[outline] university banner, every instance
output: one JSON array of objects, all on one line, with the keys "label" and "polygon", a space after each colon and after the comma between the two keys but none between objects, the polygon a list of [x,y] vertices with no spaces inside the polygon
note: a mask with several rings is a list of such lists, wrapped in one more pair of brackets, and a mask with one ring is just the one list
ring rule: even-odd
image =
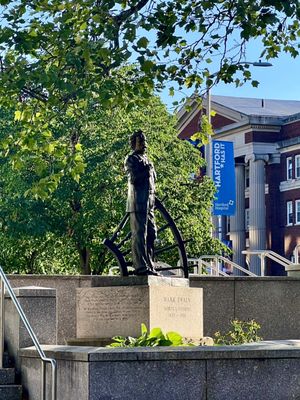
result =
[{"label": "university banner", "polygon": [[232,142],[213,140],[212,143],[212,175],[217,191],[215,195],[216,198],[213,207],[213,215],[225,215],[229,216],[235,214],[236,206],[235,172],[234,161],[233,144]]}]

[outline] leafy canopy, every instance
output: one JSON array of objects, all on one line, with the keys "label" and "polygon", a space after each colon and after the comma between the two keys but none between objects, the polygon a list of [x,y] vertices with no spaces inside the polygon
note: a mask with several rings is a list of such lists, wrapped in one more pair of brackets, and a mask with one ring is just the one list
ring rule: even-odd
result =
[{"label": "leafy canopy", "polygon": [[[85,161],[85,168],[79,181],[74,180],[71,175],[64,175],[61,179],[61,184],[46,199],[34,198],[25,195],[30,188],[36,188],[40,178],[31,166],[26,169],[16,170],[5,156],[0,157],[0,237],[2,245],[0,249],[0,263],[8,271],[35,273],[45,272],[60,273],[99,273],[111,265],[116,265],[116,260],[111,260],[101,243],[105,237],[110,237],[124,215],[127,195],[127,178],[124,171],[124,158],[130,152],[129,137],[134,130],[141,129],[147,134],[149,157],[154,163],[158,175],[157,186],[157,194],[161,199],[167,195],[165,205],[173,217],[183,217],[177,222],[185,239],[194,239],[187,244],[189,257],[220,251],[220,245],[217,240],[210,237],[210,227],[209,210],[214,191],[213,183],[208,178],[201,181],[193,181],[189,179],[191,173],[197,173],[203,162],[200,153],[187,142],[177,139],[175,127],[176,121],[156,97],[151,97],[142,107],[138,104],[129,111],[120,106],[109,109],[90,109],[87,115],[86,123],[81,132],[81,155]],[[14,128],[11,123],[10,116],[0,113],[0,141],[13,133]],[[167,261],[176,264],[179,252],[175,249]],[[52,169],[52,158],[41,160],[46,169]],[[171,244],[171,240],[166,229],[165,245]],[[65,134],[63,130],[59,133],[63,139]]]},{"label": "leafy canopy", "polygon": [[[0,0],[1,27],[0,32],[0,108],[14,109],[15,127],[13,133],[0,143],[0,148],[17,170],[32,168],[39,176],[39,182],[26,193],[36,198],[45,198],[56,189],[64,176],[71,176],[77,183],[86,166],[82,153],[81,136],[88,125],[88,116],[90,108],[110,109],[122,105],[130,109],[139,94],[139,101],[148,98],[155,88],[159,89],[169,80],[180,86],[200,88],[205,84],[212,85],[214,79],[240,84],[243,80],[252,79],[248,64],[242,64],[246,45],[249,40],[257,37],[263,44],[263,54],[267,59],[275,57],[282,51],[288,52],[294,57],[298,55],[298,48],[300,6],[298,0],[224,0],[75,0]],[[209,73],[208,67],[213,58],[219,61],[219,71],[215,77]],[[242,79],[235,79],[234,75],[239,70],[242,74]],[[134,65],[125,71],[123,67],[129,63]]]}]

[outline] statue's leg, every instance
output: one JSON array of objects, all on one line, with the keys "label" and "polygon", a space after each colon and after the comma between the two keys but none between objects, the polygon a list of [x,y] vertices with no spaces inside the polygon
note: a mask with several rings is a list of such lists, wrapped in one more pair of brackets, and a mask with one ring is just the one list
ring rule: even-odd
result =
[{"label": "statue's leg", "polygon": [[150,264],[152,269],[154,270],[154,244],[155,240],[157,237],[157,228],[155,223],[154,210],[155,209],[151,209],[148,213],[147,228],[147,252],[149,263]]},{"label": "statue's leg", "polygon": [[132,236],[131,242],[132,246],[132,256],[133,266],[137,274],[141,275],[146,274],[149,269],[148,266],[146,250],[146,239],[147,217],[147,212],[130,212],[130,224]]}]

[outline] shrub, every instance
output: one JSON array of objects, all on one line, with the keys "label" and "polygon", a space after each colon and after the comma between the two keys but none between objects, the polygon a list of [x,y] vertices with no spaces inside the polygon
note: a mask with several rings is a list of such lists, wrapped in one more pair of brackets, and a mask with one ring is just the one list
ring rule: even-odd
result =
[{"label": "shrub", "polygon": [[254,342],[261,341],[262,339],[257,333],[261,327],[259,323],[254,320],[246,321],[241,321],[236,319],[231,321],[232,329],[223,335],[219,331],[215,333],[214,338],[216,345],[237,345]]}]

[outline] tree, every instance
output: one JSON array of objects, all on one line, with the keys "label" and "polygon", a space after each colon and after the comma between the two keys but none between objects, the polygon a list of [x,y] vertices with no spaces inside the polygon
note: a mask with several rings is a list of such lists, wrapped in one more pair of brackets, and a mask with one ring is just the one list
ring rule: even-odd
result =
[{"label": "tree", "polygon": [[[220,251],[220,243],[210,235],[209,206],[215,190],[209,178],[199,182],[190,180],[190,174],[197,171],[203,163],[200,153],[189,144],[176,138],[175,121],[157,97],[151,97],[143,107],[137,105],[129,111],[119,106],[112,109],[90,111],[81,135],[82,155],[86,165],[78,182],[70,176],[63,176],[60,184],[53,193],[45,199],[26,197],[25,193],[39,181],[39,175],[32,169],[15,171],[4,156],[1,160],[0,186],[1,190],[0,205],[1,239],[0,262],[7,270],[14,271],[35,273],[39,272],[98,273],[110,265],[108,256],[101,242],[112,233],[125,213],[127,190],[127,181],[123,164],[125,156],[130,152],[128,137],[135,129],[143,129],[148,137],[150,157],[154,162],[158,175],[157,191],[160,199],[167,194],[166,205],[173,216],[184,216],[178,223],[185,237],[193,240],[187,244],[189,256],[197,256],[204,253]],[[9,135],[11,121],[1,118],[0,139]],[[179,258],[174,254],[174,263]]]},{"label": "tree", "polygon": [[[101,109],[116,107],[121,104],[130,108],[138,93],[141,98],[147,98],[155,87],[159,89],[168,80],[197,89],[204,84],[214,84],[208,68],[213,57],[219,60],[219,72],[215,79],[238,84],[251,78],[249,66],[240,64],[248,41],[259,37],[264,47],[262,54],[268,58],[277,57],[280,51],[287,51],[294,57],[298,55],[298,46],[300,6],[298,0],[254,0],[164,0],[68,0],[64,1],[30,0],[1,0],[0,55],[0,106],[15,110],[16,133],[0,144],[3,151],[17,169],[32,167],[41,179],[31,193],[34,197],[44,198],[56,189],[64,176],[71,175],[77,182],[84,169],[84,162],[79,141],[87,123],[87,113],[91,104]],[[46,169],[44,159],[52,159],[51,169]],[[133,67],[124,72],[124,64],[134,63]],[[240,80],[234,76],[237,71],[241,71],[244,77]],[[63,128],[65,132],[63,139],[57,135]]]}]

